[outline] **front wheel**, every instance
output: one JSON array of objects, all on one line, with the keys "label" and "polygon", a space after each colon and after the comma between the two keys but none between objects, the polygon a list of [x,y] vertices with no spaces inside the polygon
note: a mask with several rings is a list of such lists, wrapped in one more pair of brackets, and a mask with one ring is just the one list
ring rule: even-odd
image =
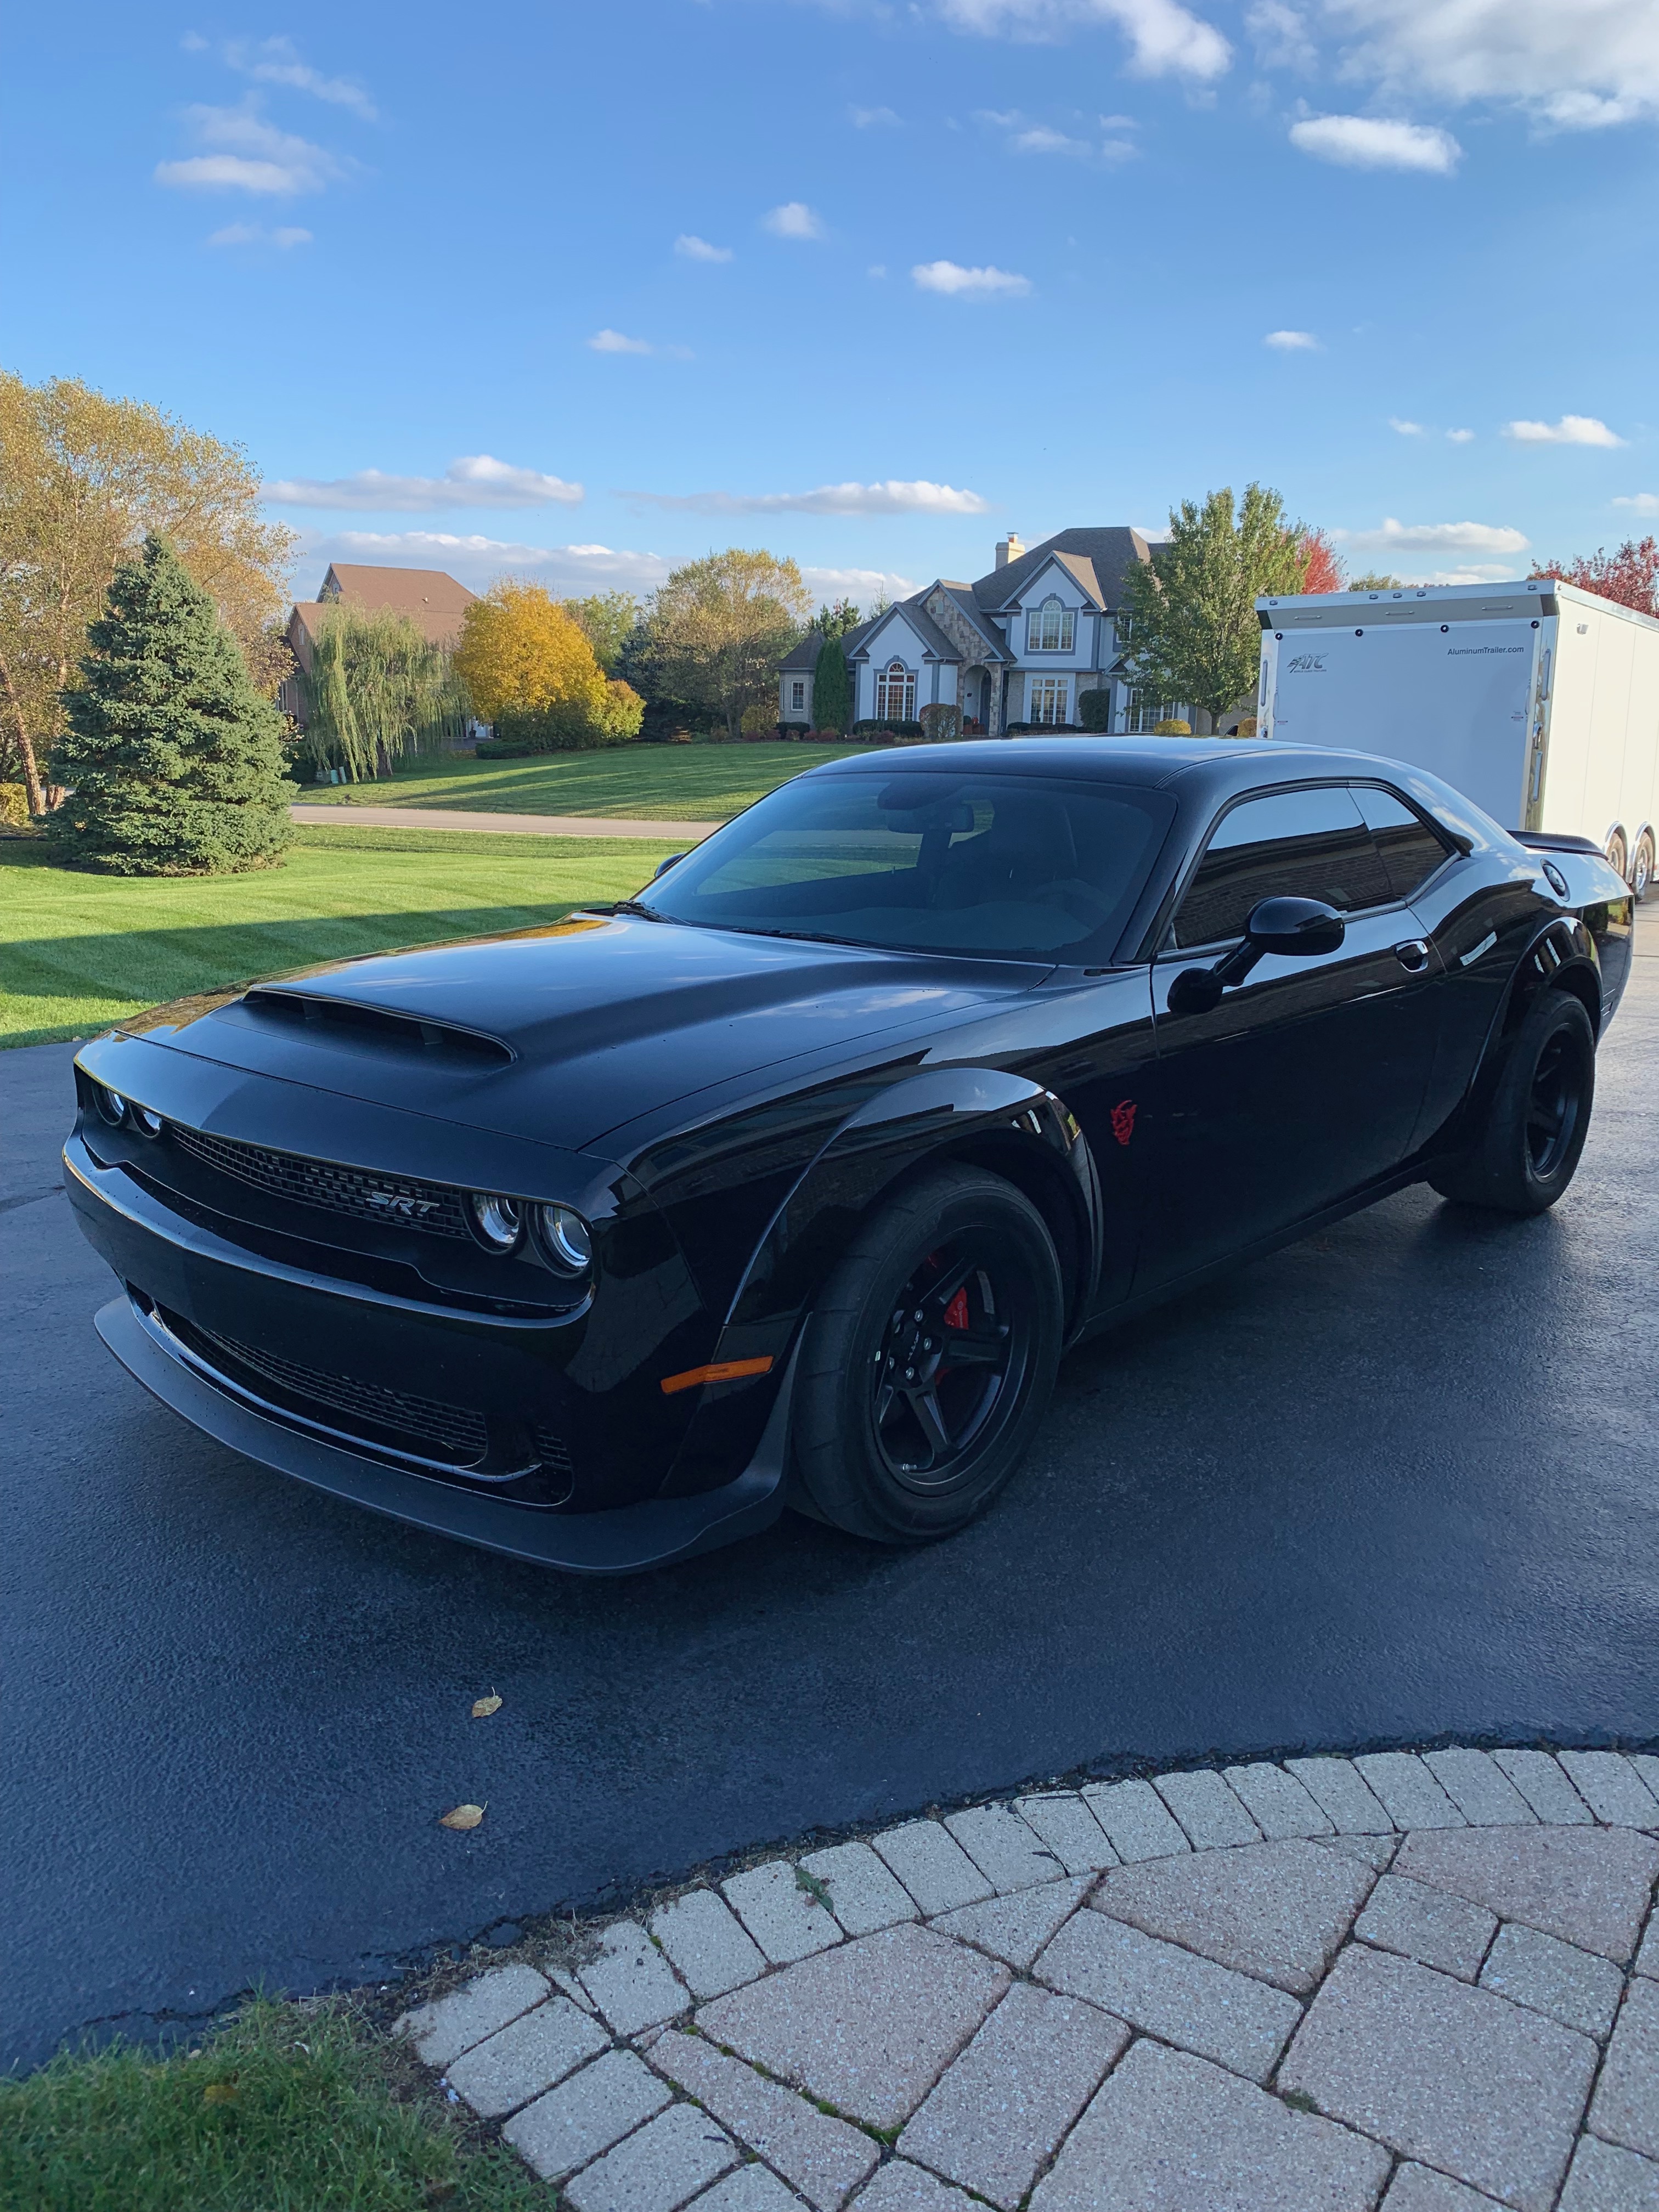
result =
[{"label": "front wheel", "polygon": [[1063,1339],[1063,1288],[1054,1245],[1038,1209],[1000,1176],[955,1167],[932,1173],[888,1203],[862,1230],[836,1269],[809,1322],[792,1423],[796,1464],[812,1504],[826,1520],[854,1534],[892,1545],[923,1541],[952,1534],[984,1510],[1013,1475],[1030,1445],[1052,1389]]},{"label": "front wheel", "polygon": [[1560,990],[1540,994],[1513,1037],[1480,1131],[1468,1152],[1431,1176],[1431,1187],[1449,1199],[1520,1214],[1539,1213],[1553,1205],[1565,1192],[1575,1174],[1589,1129],[1595,1087],[1595,1034],[1580,1000]]}]

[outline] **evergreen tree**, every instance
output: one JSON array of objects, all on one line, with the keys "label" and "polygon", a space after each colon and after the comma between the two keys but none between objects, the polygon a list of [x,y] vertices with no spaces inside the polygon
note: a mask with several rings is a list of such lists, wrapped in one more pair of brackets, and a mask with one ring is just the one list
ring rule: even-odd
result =
[{"label": "evergreen tree", "polygon": [[817,729],[847,732],[852,717],[852,700],[850,681],[844,650],[839,635],[826,637],[816,660],[813,694],[813,723]]},{"label": "evergreen tree", "polygon": [[151,534],[138,559],[117,566],[102,613],[90,626],[80,684],[63,694],[68,729],[54,747],[51,773],[70,793],[46,824],[64,857],[123,873],[164,875],[238,872],[276,863],[294,835],[287,808],[295,789],[284,777],[281,715],[254,688],[232,635],[220,623],[213,601],[191,578],[167,542]]}]

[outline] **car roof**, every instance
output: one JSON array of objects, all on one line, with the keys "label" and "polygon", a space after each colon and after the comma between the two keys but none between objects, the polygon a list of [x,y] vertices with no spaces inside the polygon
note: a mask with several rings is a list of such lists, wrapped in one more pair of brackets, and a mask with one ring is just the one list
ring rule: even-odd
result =
[{"label": "car roof", "polygon": [[1399,780],[1401,764],[1374,756],[1253,739],[1102,737],[1029,737],[896,747],[876,756],[869,752],[821,765],[809,772],[815,779],[879,769],[1046,776],[1164,788],[1188,780],[1218,796],[1273,781],[1315,777],[1327,781],[1357,775]]}]

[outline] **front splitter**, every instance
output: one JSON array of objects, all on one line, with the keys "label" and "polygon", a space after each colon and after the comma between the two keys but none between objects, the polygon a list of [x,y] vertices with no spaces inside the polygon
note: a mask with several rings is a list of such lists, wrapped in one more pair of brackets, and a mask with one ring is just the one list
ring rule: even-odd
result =
[{"label": "front splitter", "polygon": [[513,1558],[586,1575],[619,1575],[668,1565],[759,1533],[781,1515],[792,1363],[752,1462],[741,1476],[714,1491],[584,1514],[559,1514],[521,1507],[392,1468],[264,1418],[169,1356],[147,1328],[125,1294],[110,1301],[94,1317],[100,1335],[121,1364],[165,1405],[224,1445],[264,1466],[374,1512]]}]

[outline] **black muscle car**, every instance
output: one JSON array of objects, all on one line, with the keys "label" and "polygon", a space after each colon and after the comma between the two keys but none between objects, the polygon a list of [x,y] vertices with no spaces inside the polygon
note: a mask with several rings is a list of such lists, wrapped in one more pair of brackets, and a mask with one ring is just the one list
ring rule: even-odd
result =
[{"label": "black muscle car", "polygon": [[687,1555],[763,1528],[788,1504],[872,1540],[908,1543],[959,1528],[1009,1481],[1034,1435],[1064,1349],[1083,1334],[1419,1179],[1454,1200],[1525,1213],[1552,1205],[1573,1176],[1592,1109],[1595,1047],[1626,981],[1633,912],[1627,886],[1582,840],[1510,835],[1432,777],[1385,760],[1261,743],[1024,738],[852,757],[787,784],[662,871],[637,899],[513,935],[346,963],[128,1025],[82,1050],[66,1181],[83,1226],[124,1286],[97,1319],[109,1348],[170,1407],[237,1451],[342,1497],[504,1553],[586,1571],[623,1571]]}]

